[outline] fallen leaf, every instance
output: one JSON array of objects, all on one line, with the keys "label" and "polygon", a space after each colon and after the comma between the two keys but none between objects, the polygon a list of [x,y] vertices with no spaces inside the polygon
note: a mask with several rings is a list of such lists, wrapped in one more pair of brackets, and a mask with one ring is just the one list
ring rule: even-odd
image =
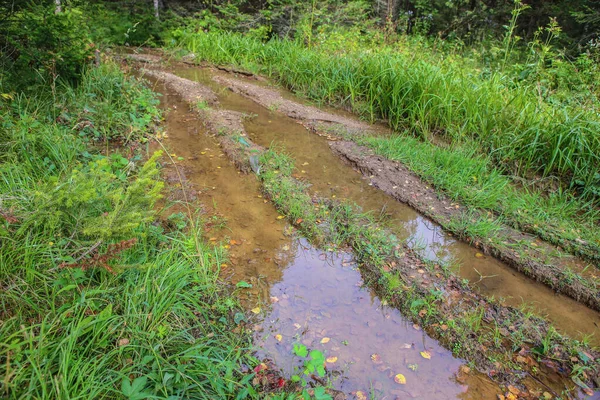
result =
[{"label": "fallen leaf", "polygon": [[330,338],[328,337],[323,337],[320,342],[321,344],[325,344],[329,342],[330,340]]},{"label": "fallen leaf", "polygon": [[281,342],[282,340],[282,336],[281,334],[277,334],[276,333],[275,338],[278,342]]},{"label": "fallen leaf", "polygon": [[519,395],[521,391],[519,389],[512,385],[508,385],[508,388],[509,392],[513,394],[518,396]]},{"label": "fallen leaf", "polygon": [[129,339],[125,338],[123,338],[119,340],[118,343],[119,346],[125,346],[130,343]]},{"label": "fallen leaf", "polygon": [[477,252],[475,255],[475,257],[479,258],[483,258],[484,256],[484,254]]},{"label": "fallen leaf", "polygon": [[259,314],[261,310],[260,307],[255,307],[257,308],[253,308],[251,311],[255,314]]},{"label": "fallen leaf", "polygon": [[356,391],[354,394],[357,400],[368,400],[368,398],[366,394],[364,392],[360,391]]},{"label": "fallen leaf", "polygon": [[375,363],[377,364],[382,362],[379,354],[374,353],[374,354],[371,355],[371,360]]},{"label": "fallen leaf", "polygon": [[445,324],[442,324],[440,327],[442,331],[446,331],[448,328],[449,327]]},{"label": "fallen leaf", "polygon": [[427,359],[431,359],[431,353],[428,351],[421,351],[420,354],[423,358]]},{"label": "fallen leaf", "polygon": [[271,296],[270,299],[272,303],[276,303],[279,302],[279,298],[275,296]]},{"label": "fallen leaf", "polygon": [[284,218],[284,216],[281,216],[281,215],[277,217],[277,220],[280,220]]},{"label": "fallen leaf", "polygon": [[302,218],[298,218],[296,221],[296,224],[300,224],[304,221],[303,220]]},{"label": "fallen leaf", "polygon": [[399,384],[404,385],[406,384],[406,379],[404,375],[402,374],[398,374],[394,376],[394,381]]},{"label": "fallen leaf", "polygon": [[338,358],[339,357],[332,356],[330,358],[329,356],[326,360],[327,363],[333,363],[337,362]]},{"label": "fallen leaf", "polygon": [[230,245],[238,245],[238,242],[235,240],[230,240]]}]

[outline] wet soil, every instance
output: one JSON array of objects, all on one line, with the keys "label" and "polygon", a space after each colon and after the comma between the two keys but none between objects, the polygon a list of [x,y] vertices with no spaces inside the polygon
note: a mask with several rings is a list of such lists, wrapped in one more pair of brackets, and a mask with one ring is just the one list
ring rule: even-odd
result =
[{"label": "wet soil", "polygon": [[[282,266],[286,265],[286,259],[289,259],[289,249],[292,247],[289,245],[283,245],[282,249],[283,251],[283,253],[279,253],[279,254],[274,256],[272,259],[278,260],[275,263],[275,265]],[[366,386],[362,383],[365,380],[361,381],[360,378],[361,380],[361,376],[356,376],[356,377],[352,379],[350,379],[350,381],[354,381],[355,378],[358,383],[359,381],[358,385],[362,387]],[[414,263],[418,261],[417,259],[410,259],[409,261],[413,263],[412,268],[414,268]],[[223,142],[220,136],[224,136],[222,135],[217,135],[216,138],[217,140],[221,141],[222,144]],[[237,242],[234,238],[234,243],[231,243],[231,240],[230,242],[233,249],[233,246],[237,246]],[[186,176],[191,176],[190,171],[186,171]],[[382,351],[390,351],[386,348],[388,347],[384,347]],[[276,280],[276,278],[273,279],[268,281],[271,282],[275,282]],[[361,317],[363,317],[360,319],[366,319],[366,315],[362,315]],[[269,225],[267,225],[261,226],[261,229],[265,229],[265,226],[269,227],[267,226]],[[274,249],[272,253],[273,254],[277,253],[276,249],[275,251]],[[191,157],[193,158],[189,160],[192,161],[194,156],[192,155],[187,158]],[[313,296],[317,296],[317,293],[312,293]],[[259,278],[256,279],[256,281],[260,281],[260,275]],[[339,160],[338,163],[339,165],[344,165],[340,163],[339,162]],[[271,258],[272,257],[266,257],[265,260],[267,260],[267,258]],[[277,221],[277,217],[275,217],[275,221]],[[560,379],[556,379],[557,383],[559,380]],[[230,197],[229,194],[228,196],[224,196],[226,197]],[[246,113],[249,110],[245,110]],[[223,169],[222,165],[220,169]],[[246,177],[247,180],[250,177]],[[256,198],[259,198],[257,194]],[[283,236],[286,237],[285,233]],[[267,124],[269,123],[267,119]],[[238,155],[239,155],[239,153],[235,153]],[[186,157],[182,157],[185,159],[186,159]],[[190,165],[189,167],[194,167]],[[185,165],[181,166],[184,167],[185,167]],[[234,174],[237,175],[237,172]],[[254,254],[254,250],[256,250],[255,248],[253,251]],[[268,277],[264,278],[267,279],[268,279]],[[208,148],[210,147],[206,147],[204,148]],[[335,195],[331,195],[332,197]],[[265,204],[264,202],[261,204]],[[327,258],[327,254],[325,257]],[[280,343],[282,342],[277,341]],[[248,127],[245,128],[248,129]],[[302,171],[299,172],[302,173]],[[360,178],[359,181],[361,181]],[[369,186],[367,185],[366,185],[367,187]],[[260,250],[260,249],[258,250],[259,252]],[[331,185],[326,185],[329,186]],[[276,297],[278,296],[273,296]],[[283,343],[283,338],[282,341]],[[381,372],[383,371],[378,371]],[[424,397],[427,398],[429,397]],[[287,254],[287,258],[286,256]]]},{"label": "wet soil", "polygon": [[[600,314],[566,296],[558,295],[551,289],[523,276],[507,265],[490,256],[484,255],[476,248],[445,234],[440,226],[430,220],[419,215],[416,211],[373,187],[375,176],[369,174],[371,179],[364,180],[361,174],[339,160],[330,150],[329,143],[333,147],[345,142],[328,142],[327,138],[311,134],[309,130],[277,112],[269,110],[243,97],[215,86],[221,104],[229,109],[251,113],[254,117],[245,121],[245,127],[248,137],[254,142],[264,147],[280,146],[292,155],[296,161],[296,178],[310,182],[313,193],[326,197],[351,200],[361,206],[364,211],[370,212],[387,220],[387,224],[400,239],[408,240],[415,247],[423,248],[422,254],[429,258],[452,263],[460,276],[475,283],[483,295],[504,299],[503,304],[512,306],[531,305],[537,313],[547,317],[560,331],[577,338],[592,334],[592,343],[600,346]],[[205,71],[197,71],[187,68],[176,71],[177,75],[210,84],[210,75]],[[404,181],[399,187],[420,188],[419,183],[411,180],[408,185]],[[426,193],[427,201],[438,201],[436,196]],[[348,117],[340,117],[339,121],[346,121]],[[422,203],[420,208],[427,208]]]},{"label": "wet soil", "polygon": [[[460,231],[461,237],[475,244],[482,250],[499,258],[528,276],[541,282],[555,290],[587,305],[596,310],[600,310],[600,290],[597,277],[586,268],[587,264],[576,258],[562,253],[554,246],[536,237],[503,225],[500,235],[502,241],[498,243],[483,238],[471,237]],[[402,165],[373,155],[372,151],[348,141],[330,142],[335,153],[358,169],[378,187],[398,200],[404,202],[447,228],[451,218],[466,218],[464,206],[457,208],[441,195]],[[284,98],[278,91],[246,81],[229,77],[214,76],[213,80],[229,89],[250,99],[269,110],[274,111],[296,120],[312,131],[331,139],[377,132],[376,127],[344,116],[340,116]],[[512,243],[534,243],[526,249],[525,254],[521,254],[521,245],[518,250],[511,248]],[[484,218],[483,212],[478,214],[469,218]],[[582,275],[585,279],[574,278],[574,273]]]}]

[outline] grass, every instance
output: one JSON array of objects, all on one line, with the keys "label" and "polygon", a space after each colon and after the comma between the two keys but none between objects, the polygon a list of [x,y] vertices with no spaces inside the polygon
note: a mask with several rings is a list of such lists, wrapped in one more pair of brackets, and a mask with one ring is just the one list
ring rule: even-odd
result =
[{"label": "grass", "polygon": [[309,49],[294,41],[272,40],[266,43],[237,34],[212,32],[183,35],[180,45],[196,54],[197,60],[223,64],[234,64],[272,77],[289,89],[316,101],[351,108],[371,119],[383,118],[400,134],[387,138],[362,138],[360,142],[375,149],[382,155],[406,163],[412,170],[450,195],[471,207],[489,210],[502,216],[507,222],[597,262],[600,246],[598,195],[600,188],[600,138],[596,133],[600,127],[600,120],[595,111],[566,104],[551,104],[539,99],[531,87],[515,85],[509,77],[497,72],[483,76],[473,67],[466,67],[454,57],[432,63],[424,56],[388,46],[376,50],[368,48],[326,53],[317,46]]},{"label": "grass", "polygon": [[[155,96],[133,78],[126,78],[115,65],[109,64],[87,71],[77,87],[39,88],[37,97],[16,96],[0,104],[2,122],[0,156],[0,284],[3,294],[0,298],[0,396],[11,399],[24,398],[52,399],[57,398],[265,398],[251,382],[253,374],[248,372],[257,362],[252,355],[250,336],[234,322],[234,313],[239,311],[237,301],[219,281],[219,267],[224,258],[221,248],[207,245],[200,240],[202,225],[190,220],[159,220],[156,202],[161,198],[162,184],[157,166],[158,154],[143,162],[143,153],[133,150],[147,134],[153,132],[159,113]],[[128,142],[129,147],[119,151],[114,144]]]}]

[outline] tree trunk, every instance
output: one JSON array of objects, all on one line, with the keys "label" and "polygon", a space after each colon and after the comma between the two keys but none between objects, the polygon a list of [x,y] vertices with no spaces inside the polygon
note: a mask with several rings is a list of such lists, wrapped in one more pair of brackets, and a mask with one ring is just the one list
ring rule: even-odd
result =
[{"label": "tree trunk", "polygon": [[[153,0],[155,16],[156,19],[159,19],[159,0]],[[58,1],[60,0],[56,0]]]},{"label": "tree trunk", "polygon": [[61,0],[55,0],[55,14],[61,13],[62,11],[62,9]]}]

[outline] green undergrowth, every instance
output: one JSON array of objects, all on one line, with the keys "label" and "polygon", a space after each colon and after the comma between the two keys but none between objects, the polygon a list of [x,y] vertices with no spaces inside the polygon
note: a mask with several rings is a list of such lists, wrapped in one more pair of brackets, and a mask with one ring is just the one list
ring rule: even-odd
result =
[{"label": "green undergrowth", "polygon": [[456,199],[470,206],[490,210],[520,229],[529,231],[572,252],[597,261],[600,247],[598,200],[600,192],[600,139],[596,133],[600,128],[600,120],[595,111],[582,109],[574,105],[549,103],[538,99],[532,87],[516,85],[500,72],[482,75],[470,63],[464,64],[451,57],[446,61],[439,59],[434,65],[424,56],[388,46],[378,50],[363,48],[325,53],[327,46],[308,48],[290,40],[271,40],[265,43],[243,35],[213,32],[182,35],[181,46],[194,53],[198,61],[237,65],[270,76],[291,90],[316,101],[350,108],[371,119],[382,118],[403,134],[389,138],[368,138],[361,141],[390,158],[401,160],[417,173]]},{"label": "green undergrowth", "polygon": [[[144,161],[141,152],[132,151],[143,137],[154,130],[154,123],[160,115],[154,95],[134,79],[125,77],[114,64],[84,72],[78,87],[39,87],[37,97],[14,96],[0,103],[1,124],[0,167],[0,337],[0,397],[12,399],[23,398],[51,399],[70,398],[264,398],[251,383],[253,375],[240,372],[255,365],[249,336],[239,331],[233,317],[239,306],[218,279],[218,268],[224,257],[220,249],[201,241],[202,224],[194,219],[176,225],[159,219],[156,205],[163,188],[155,155]],[[130,143],[118,151],[114,141]]]},{"label": "green undergrowth", "polygon": [[[518,371],[528,368],[513,361],[513,353],[524,346],[533,348],[533,355],[541,359],[552,356],[553,352],[559,350],[577,360],[570,376],[582,388],[588,388],[584,381],[598,373],[598,364],[588,357],[589,346],[586,340],[580,342],[561,335],[548,323],[531,312],[514,309],[506,309],[501,318],[489,319],[486,315],[489,309],[496,310],[497,304],[491,299],[489,304],[477,301],[467,312],[458,305],[450,306],[443,285],[424,285],[417,279],[408,279],[407,267],[413,275],[418,267],[444,280],[452,281],[461,290],[470,290],[467,284],[453,276],[450,266],[422,259],[411,253],[383,225],[351,203],[312,198],[307,193],[305,184],[292,177],[293,159],[277,150],[270,149],[263,154],[261,160],[262,168],[259,176],[267,193],[281,212],[306,235],[317,239],[328,246],[350,246],[361,268],[365,281],[376,289],[378,294],[383,300],[396,307],[438,339],[458,357],[462,357],[479,366],[500,364],[509,371]],[[310,217],[298,223],[296,211],[303,208]],[[396,260],[402,260],[408,254],[408,265],[397,269]],[[278,181],[286,181],[285,185],[273,185]]]}]

